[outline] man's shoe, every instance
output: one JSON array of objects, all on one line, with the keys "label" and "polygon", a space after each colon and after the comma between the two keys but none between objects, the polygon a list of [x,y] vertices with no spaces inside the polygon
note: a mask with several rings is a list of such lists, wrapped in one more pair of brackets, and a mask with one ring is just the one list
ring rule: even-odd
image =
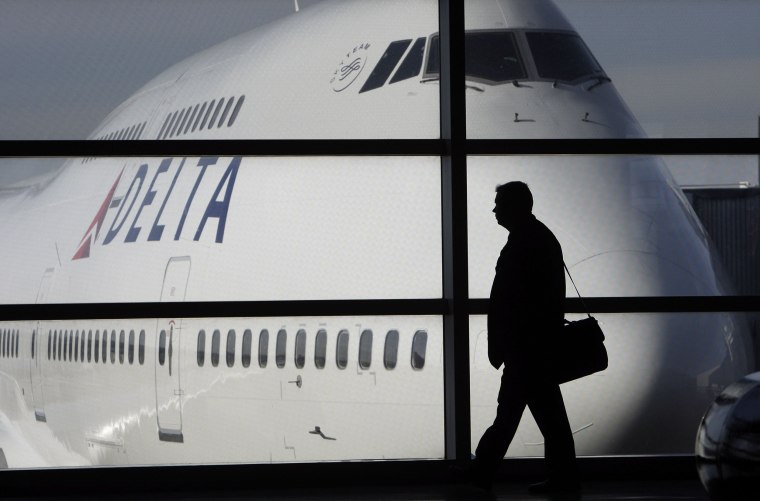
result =
[{"label": "man's shoe", "polygon": [[529,486],[528,491],[532,494],[570,494],[577,493],[582,489],[580,484],[577,480],[571,479],[573,480],[546,480]]}]

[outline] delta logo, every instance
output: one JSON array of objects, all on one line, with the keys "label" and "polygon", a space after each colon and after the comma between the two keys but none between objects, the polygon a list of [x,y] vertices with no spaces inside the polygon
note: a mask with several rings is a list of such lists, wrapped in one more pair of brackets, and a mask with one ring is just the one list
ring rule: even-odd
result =
[{"label": "delta logo", "polygon": [[[201,157],[196,162],[186,159],[164,158],[153,168],[146,162],[137,167],[124,194],[118,196],[126,170],[121,171],[106,195],[78,246],[72,260],[89,259],[95,247],[120,243],[151,242],[192,237],[193,241],[213,239],[215,243],[223,243],[228,211],[242,157]],[[101,240],[101,231],[108,228]]]}]

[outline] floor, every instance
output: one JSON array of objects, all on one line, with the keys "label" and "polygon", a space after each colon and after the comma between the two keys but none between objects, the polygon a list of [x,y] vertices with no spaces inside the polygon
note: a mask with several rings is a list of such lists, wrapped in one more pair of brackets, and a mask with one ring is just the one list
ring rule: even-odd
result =
[{"label": "floor", "polygon": [[[251,500],[316,501],[462,501],[470,500],[511,501],[523,500],[545,501],[624,501],[671,501],[710,500],[698,480],[658,481],[629,481],[595,481],[585,483],[582,493],[577,496],[537,496],[528,494],[525,484],[497,484],[492,494],[486,494],[462,485],[431,485],[333,488],[317,489],[300,489],[208,492],[166,492],[158,493],[146,492],[128,495],[112,494],[106,498],[117,500],[171,500],[184,499],[198,501],[222,499],[226,501]],[[91,496],[76,495],[76,499],[103,499],[103,495]],[[74,498],[61,493],[54,498]],[[36,497],[30,499],[55,499],[51,497]]]}]

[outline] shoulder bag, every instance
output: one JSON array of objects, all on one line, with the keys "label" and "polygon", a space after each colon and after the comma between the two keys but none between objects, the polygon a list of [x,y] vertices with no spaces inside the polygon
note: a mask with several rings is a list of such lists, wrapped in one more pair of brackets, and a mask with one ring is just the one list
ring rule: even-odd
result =
[{"label": "shoulder bag", "polygon": [[603,342],[605,337],[596,319],[591,315],[570,274],[569,270],[565,264],[565,269],[586,311],[588,318],[572,322],[565,320],[565,324],[560,335],[557,340],[554,352],[554,369],[556,380],[559,384],[574,380],[603,370],[608,367],[608,355]]}]

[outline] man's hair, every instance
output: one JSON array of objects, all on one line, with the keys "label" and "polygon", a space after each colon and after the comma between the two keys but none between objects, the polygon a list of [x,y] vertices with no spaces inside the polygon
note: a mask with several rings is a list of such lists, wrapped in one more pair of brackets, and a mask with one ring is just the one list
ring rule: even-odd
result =
[{"label": "man's hair", "polygon": [[532,194],[527,184],[520,181],[513,181],[496,187],[497,198],[507,203],[513,207],[529,213],[532,212],[533,202]]}]

